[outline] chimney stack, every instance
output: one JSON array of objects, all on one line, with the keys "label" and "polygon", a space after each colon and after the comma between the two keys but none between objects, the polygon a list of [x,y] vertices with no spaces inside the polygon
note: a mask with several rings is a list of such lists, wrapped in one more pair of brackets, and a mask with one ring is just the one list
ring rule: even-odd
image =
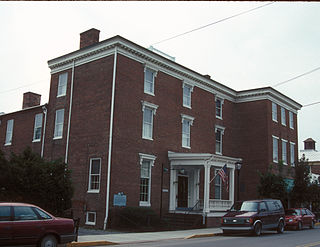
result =
[{"label": "chimney stack", "polygon": [[315,144],[316,142],[311,138],[309,138],[305,140],[304,143],[304,149],[307,150],[315,150]]},{"label": "chimney stack", "polygon": [[41,99],[41,95],[35,93],[29,92],[23,94],[23,102],[22,109],[24,109],[40,105]]},{"label": "chimney stack", "polygon": [[80,34],[80,49],[84,48],[97,43],[99,42],[99,35],[100,31],[96,29],[93,28],[81,33]]}]

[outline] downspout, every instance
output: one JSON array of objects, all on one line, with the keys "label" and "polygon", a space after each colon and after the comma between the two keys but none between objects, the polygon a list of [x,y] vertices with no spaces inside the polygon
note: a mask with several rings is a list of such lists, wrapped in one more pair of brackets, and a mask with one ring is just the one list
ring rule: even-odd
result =
[{"label": "downspout", "polygon": [[47,108],[45,104],[42,108],[44,116],[44,123],[43,134],[42,138],[41,153],[41,158],[43,158],[44,152],[45,136],[46,127],[47,117]]},{"label": "downspout", "polygon": [[117,47],[115,47],[114,61],[113,70],[112,89],[110,116],[109,136],[109,140],[108,159],[108,164],[107,179],[106,198],[106,209],[104,223],[104,230],[106,230],[108,218],[109,210],[109,202],[110,186],[111,160],[112,148],[113,128],[114,109],[115,93],[116,70],[117,62]]},{"label": "downspout", "polygon": [[72,69],[71,82],[70,99],[69,112],[68,121],[67,136],[66,145],[65,160],[66,165],[68,161],[68,155],[69,143],[70,133],[71,119],[72,105],[73,97],[73,93],[74,75],[75,62],[73,59]]}]

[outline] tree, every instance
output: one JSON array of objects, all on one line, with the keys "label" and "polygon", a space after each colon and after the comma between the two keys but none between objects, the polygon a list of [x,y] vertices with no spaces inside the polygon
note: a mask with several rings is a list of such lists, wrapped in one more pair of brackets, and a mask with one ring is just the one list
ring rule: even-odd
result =
[{"label": "tree", "polygon": [[48,162],[41,158],[39,155],[32,152],[31,148],[27,148],[19,155],[12,153],[9,161],[6,160],[2,152],[0,152],[0,167],[1,171],[0,178],[0,201],[13,201],[26,202],[36,204],[56,215],[62,215],[64,210],[71,208],[71,200],[73,193],[71,178],[71,173],[66,164],[61,160],[57,160],[52,162]]}]

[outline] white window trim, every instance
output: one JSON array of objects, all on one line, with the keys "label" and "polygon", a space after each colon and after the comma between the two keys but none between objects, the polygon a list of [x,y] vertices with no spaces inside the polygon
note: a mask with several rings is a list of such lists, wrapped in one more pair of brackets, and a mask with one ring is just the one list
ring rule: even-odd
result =
[{"label": "white window trim", "polygon": [[[13,134],[14,124],[14,119],[9,119],[11,120],[7,120],[7,126],[6,130],[5,143],[5,144],[3,145],[8,146],[12,145]],[[10,131],[8,130],[9,124],[9,122],[12,123],[12,128],[11,126],[12,130]],[[7,139],[9,132],[10,134],[10,141],[7,142],[8,137]]]},{"label": "white window trim", "polygon": [[[43,114],[41,113],[39,113],[35,115],[34,122],[34,126],[33,141],[31,142],[40,142],[41,140],[42,127],[43,123],[42,124],[43,120]],[[36,127],[36,122],[37,116],[38,116],[41,115],[41,126],[40,124],[41,130],[40,137],[39,139],[35,139],[36,129],[36,128],[40,128],[37,126]]]},{"label": "white window trim", "polygon": [[[274,163],[278,163],[279,161],[279,137],[273,136],[272,134],[272,159]],[[277,160],[274,160],[273,153],[274,149],[273,148],[273,139],[277,139],[278,142],[276,143],[278,144],[277,147]]]},{"label": "white window trim", "polygon": [[[218,152],[217,149],[215,153],[218,154],[222,155],[223,151],[222,153],[223,148],[222,150],[223,144],[223,136],[225,131],[225,127],[219,125],[215,125],[215,132],[216,134],[219,129],[221,132],[221,139],[220,148],[221,152]],[[216,137],[215,140],[216,142]]]},{"label": "white window trim", "polygon": [[190,89],[190,105],[186,105],[184,102],[184,90],[183,91],[183,106],[187,108],[192,109],[192,93],[194,89],[194,85],[188,82],[183,81],[182,87],[183,89],[186,87],[189,87]]},{"label": "white window trim", "polygon": [[[284,126],[286,126],[286,109],[283,107],[282,106],[280,110],[281,112],[281,124]],[[284,111],[284,116],[283,114]]]},{"label": "white window trim", "polygon": [[[158,71],[158,70],[149,65],[145,65],[144,70],[144,93],[148,94],[152,96],[155,96],[155,78],[157,77]],[[145,89],[145,83],[146,79],[145,74],[146,70],[149,70],[153,72],[153,86],[152,91],[154,92],[147,92]]]},{"label": "white window trim", "polygon": [[289,123],[290,129],[294,129],[294,117],[293,112],[289,111]]},{"label": "white window trim", "polygon": [[[86,220],[85,224],[88,225],[96,225],[96,212],[92,211],[87,211],[86,214]],[[89,214],[94,214],[94,222],[90,222],[89,219]]]},{"label": "white window trim", "polygon": [[[281,157],[284,165],[288,165],[288,144],[287,146],[288,142],[288,141],[284,139],[281,139],[281,145],[282,153]],[[283,159],[283,143],[286,143],[286,161],[284,160]]]},{"label": "white window trim", "polygon": [[[184,148],[191,149],[191,126],[193,126],[193,122],[195,118],[191,116],[185,114],[181,114],[182,132],[181,140],[182,142],[182,147]],[[189,131],[188,135],[189,133],[190,144],[189,146],[185,145],[183,145],[184,141],[183,143],[183,124],[184,120],[185,120],[189,121],[190,125],[189,126]]]},{"label": "white window trim", "polygon": [[[90,158],[89,174],[88,190],[87,193],[98,193],[100,192],[101,178],[101,158]],[[99,189],[90,189],[91,183],[91,177],[92,173],[91,175],[92,161],[94,160],[98,160],[100,161],[99,174]]]},{"label": "white window trim", "polygon": [[152,136],[151,138],[147,136],[144,136],[143,125],[144,127],[143,115],[142,118],[142,138],[148,140],[153,140],[153,130],[154,120],[153,116],[156,115],[156,112],[159,106],[145,101],[141,101],[142,105],[142,111],[143,113],[146,107],[152,110],[153,114],[152,119]]},{"label": "white window trim", "polygon": [[[58,80],[57,97],[57,98],[66,96],[68,81],[68,72],[67,72],[60,74]],[[58,94],[59,93],[60,81],[60,76],[64,75],[65,73],[66,75],[66,81],[65,88],[65,92],[61,94]]]},{"label": "white window trim", "polygon": [[223,109],[224,99],[218,96],[215,96],[215,103],[216,105],[216,101],[219,100],[221,101],[221,111],[220,109],[221,113],[221,116],[217,116],[216,111],[217,105],[215,108],[215,115],[217,119],[221,119],[222,121],[223,117]]},{"label": "white window trim", "polygon": [[[277,123],[278,123],[278,115],[277,117],[278,111],[278,105],[274,102],[272,102],[272,120]],[[276,106],[275,111],[275,117],[277,118],[274,118],[273,109],[274,104]]]},{"label": "white window trim", "polygon": [[[152,178],[152,168],[154,165],[156,158],[156,157],[157,156],[148,154],[140,153],[139,154],[140,159],[139,162],[141,167],[144,160],[151,162],[150,170],[150,174],[148,190],[148,200],[147,202],[143,201],[139,201],[139,206],[148,207],[152,206],[151,205],[151,196]],[[140,177],[141,179],[141,174]]]},{"label": "white window trim", "polygon": [[[54,140],[61,139],[63,138],[63,134],[64,120],[65,120],[64,118],[65,112],[63,107],[62,109],[60,109],[56,110],[55,115],[54,131],[54,138],[53,138]],[[61,136],[55,136],[56,132],[57,117],[57,113],[58,111],[62,111],[63,109],[63,118],[62,127],[62,131]]]},{"label": "white window trim", "polygon": [[[290,165],[294,167],[295,165],[295,143],[291,142],[290,141],[289,147],[290,145]],[[294,151],[293,154],[293,163],[292,161],[291,157],[292,158],[291,146],[293,146]]]}]

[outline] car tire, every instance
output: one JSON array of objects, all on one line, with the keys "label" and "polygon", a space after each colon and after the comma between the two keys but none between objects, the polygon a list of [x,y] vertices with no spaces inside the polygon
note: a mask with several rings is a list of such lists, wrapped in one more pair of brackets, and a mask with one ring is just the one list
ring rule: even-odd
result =
[{"label": "car tire", "polygon": [[302,230],[302,222],[299,221],[297,226],[297,230]]},{"label": "car tire", "polygon": [[312,220],[310,227],[310,229],[313,229],[315,225],[314,221]]},{"label": "car tire", "polygon": [[284,223],[281,219],[280,221],[277,228],[277,232],[280,234],[282,234],[284,231]]},{"label": "car tire", "polygon": [[57,247],[57,240],[55,236],[51,235],[46,235],[46,236],[42,238],[40,243],[40,247]]},{"label": "car tire", "polygon": [[261,235],[262,227],[261,223],[257,223],[254,225],[254,229],[253,232],[255,236],[260,236]]}]

